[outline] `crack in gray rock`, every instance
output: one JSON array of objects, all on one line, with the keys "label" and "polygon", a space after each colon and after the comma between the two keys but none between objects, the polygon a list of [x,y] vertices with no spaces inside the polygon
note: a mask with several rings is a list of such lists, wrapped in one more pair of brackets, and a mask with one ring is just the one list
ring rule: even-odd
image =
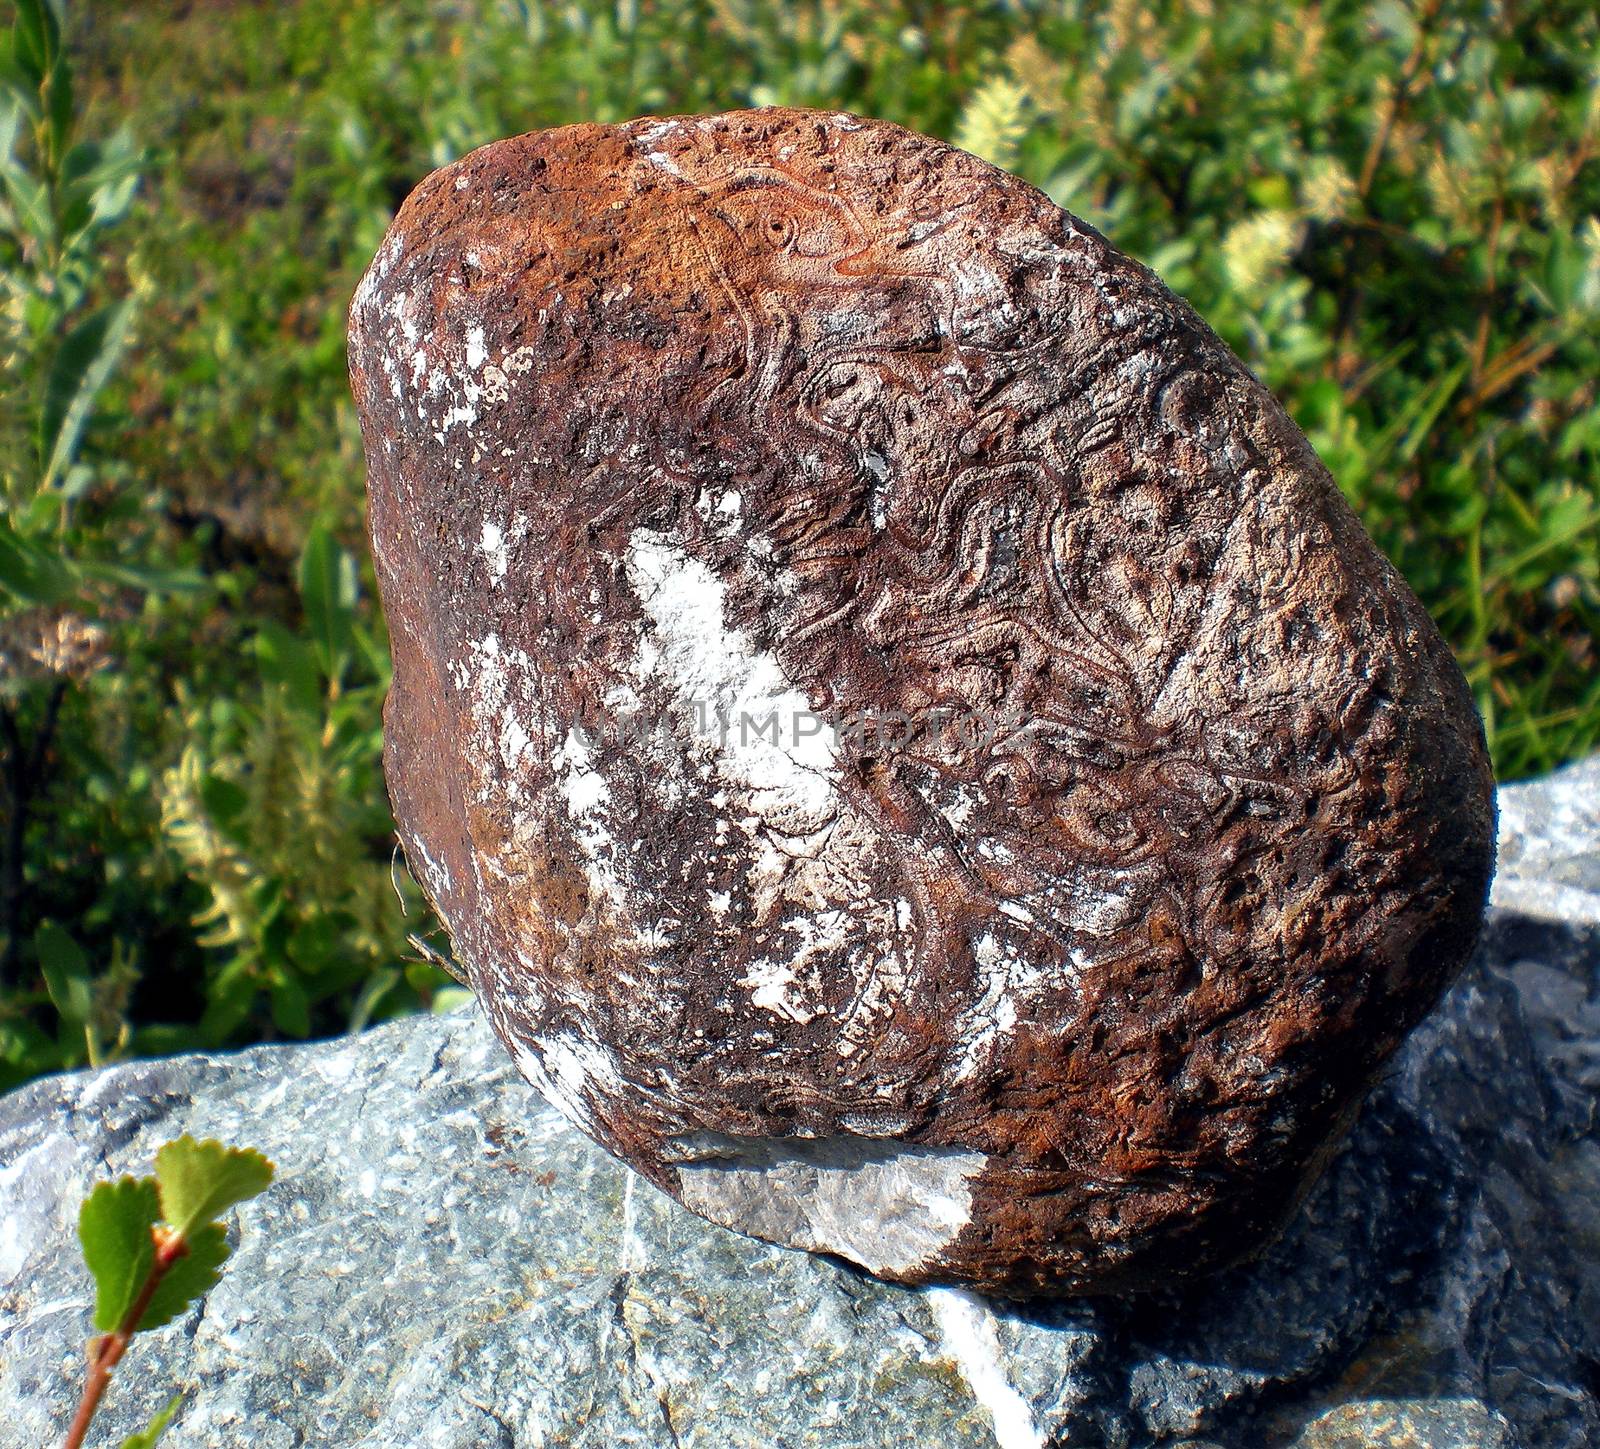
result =
[{"label": "crack in gray rock", "polygon": [[677,1428],[671,1403],[669,1387],[655,1368],[651,1357],[641,1341],[628,1312],[632,1297],[634,1274],[629,1271],[619,1275],[609,1298],[612,1304],[612,1318],[627,1340],[630,1369],[646,1390],[647,1397],[653,1398],[659,1410],[662,1424],[674,1449],[681,1449],[682,1442]]}]

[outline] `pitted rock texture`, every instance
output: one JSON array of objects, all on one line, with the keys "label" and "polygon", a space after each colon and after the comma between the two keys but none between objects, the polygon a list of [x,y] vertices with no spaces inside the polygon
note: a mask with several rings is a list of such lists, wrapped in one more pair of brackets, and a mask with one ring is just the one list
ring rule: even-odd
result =
[{"label": "pitted rock texture", "polygon": [[408,859],[449,927],[468,975],[522,1071],[587,1132],[702,1215],[775,1240],[839,1253],[886,1277],[1014,1292],[1119,1290],[1211,1268],[1258,1247],[1294,1208],[1383,1063],[1451,980],[1475,939],[1492,861],[1492,788],[1478,720],[1447,647],[1280,407],[1182,301],[1033,188],[940,142],[855,117],[777,109],[541,132],[488,146],[427,178],[403,207],[351,306],[351,370],[369,457],[371,539],[395,647],[385,763]]}]

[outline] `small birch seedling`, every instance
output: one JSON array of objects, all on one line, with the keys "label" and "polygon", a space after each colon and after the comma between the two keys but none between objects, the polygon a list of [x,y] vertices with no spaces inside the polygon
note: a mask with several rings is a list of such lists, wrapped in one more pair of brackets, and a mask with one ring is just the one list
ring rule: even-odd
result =
[{"label": "small birch seedling", "polygon": [[[63,1449],[80,1449],[113,1372],[135,1333],[157,1329],[172,1321],[214,1286],[230,1250],[221,1218],[230,1208],[261,1193],[273,1179],[273,1165],[257,1151],[226,1147],[215,1140],[197,1141],[187,1134],[157,1150],[154,1177],[126,1177],[97,1186],[84,1201],[79,1217],[78,1234],[96,1291],[94,1325],[100,1332],[88,1345],[88,1375]],[[175,1413],[182,1396],[174,1396],[143,1431],[125,1439],[121,1449],[151,1449]]]}]

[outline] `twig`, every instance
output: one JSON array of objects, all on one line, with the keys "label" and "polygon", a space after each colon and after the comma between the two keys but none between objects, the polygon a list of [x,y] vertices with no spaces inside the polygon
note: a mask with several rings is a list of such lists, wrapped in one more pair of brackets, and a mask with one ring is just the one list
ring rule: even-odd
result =
[{"label": "twig", "polygon": [[1393,130],[1410,98],[1411,90],[1425,58],[1430,27],[1442,8],[1442,0],[1429,0],[1417,18],[1417,35],[1378,127],[1374,133],[1363,163],[1357,185],[1358,195],[1365,199],[1375,178],[1375,174]]},{"label": "twig", "polygon": [[1481,304],[1476,332],[1472,346],[1470,380],[1472,395],[1476,395],[1481,387],[1490,334],[1490,329],[1496,292],[1496,271],[1500,238],[1504,219],[1504,193],[1497,185],[1485,256],[1486,285]]},{"label": "twig", "polygon": [[114,1368],[124,1354],[160,1283],[175,1262],[189,1252],[188,1240],[180,1234],[159,1226],[151,1229],[156,1241],[155,1258],[150,1271],[135,1300],[116,1330],[93,1340],[89,1353],[89,1369],[79,1405],[62,1449],[80,1449]]},{"label": "twig", "polygon": [[1504,390],[1526,373],[1537,368],[1559,349],[1560,339],[1534,345],[1530,337],[1525,339],[1509,347],[1484,367],[1480,385],[1457,404],[1457,415],[1463,418]]}]

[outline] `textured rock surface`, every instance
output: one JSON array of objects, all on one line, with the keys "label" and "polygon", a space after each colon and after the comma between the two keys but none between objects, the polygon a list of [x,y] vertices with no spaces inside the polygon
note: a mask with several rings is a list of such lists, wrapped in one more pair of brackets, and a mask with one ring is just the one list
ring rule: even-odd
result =
[{"label": "textured rock surface", "polygon": [[1373,1075],[1465,959],[1478,926],[1492,849],[1492,791],[1478,722],[1458,670],[1420,605],[1372,546],[1293,423],[1196,316],[1147,272],[1015,177],[899,127],[816,113],[766,111],[540,133],[491,145],[426,179],[404,207],[352,304],[351,367],[369,455],[372,540],[396,649],[386,768],[406,848],[514,1059],[578,1123],[696,1211],[777,1240],[835,1250],[887,1276],[1018,1291],[1112,1289],[1207,1268],[1258,1244],[1299,1196]]},{"label": "textured rock surface", "polygon": [[109,1173],[146,1170],[157,1145],[184,1130],[260,1145],[278,1162],[279,1181],[240,1217],[240,1250],[204,1307],[134,1349],[111,1397],[107,1444],[180,1385],[189,1395],[170,1448],[479,1449],[483,1446],[868,1449],[1209,1444],[1231,1449],[1580,1449],[1600,1438],[1600,760],[1545,783],[1503,791],[1503,865],[1484,943],[1462,979],[1403,1050],[1289,1232],[1261,1261],[1180,1292],[1019,1308],[946,1289],[907,1290],[724,1232],[688,1215],[573,1130],[517,1077],[478,1015],[411,1020],[346,1041],[124,1067],[41,1082],[0,1102],[0,1449],[36,1449],[60,1439],[89,1331],[89,1290],[71,1230],[88,1184]]}]

